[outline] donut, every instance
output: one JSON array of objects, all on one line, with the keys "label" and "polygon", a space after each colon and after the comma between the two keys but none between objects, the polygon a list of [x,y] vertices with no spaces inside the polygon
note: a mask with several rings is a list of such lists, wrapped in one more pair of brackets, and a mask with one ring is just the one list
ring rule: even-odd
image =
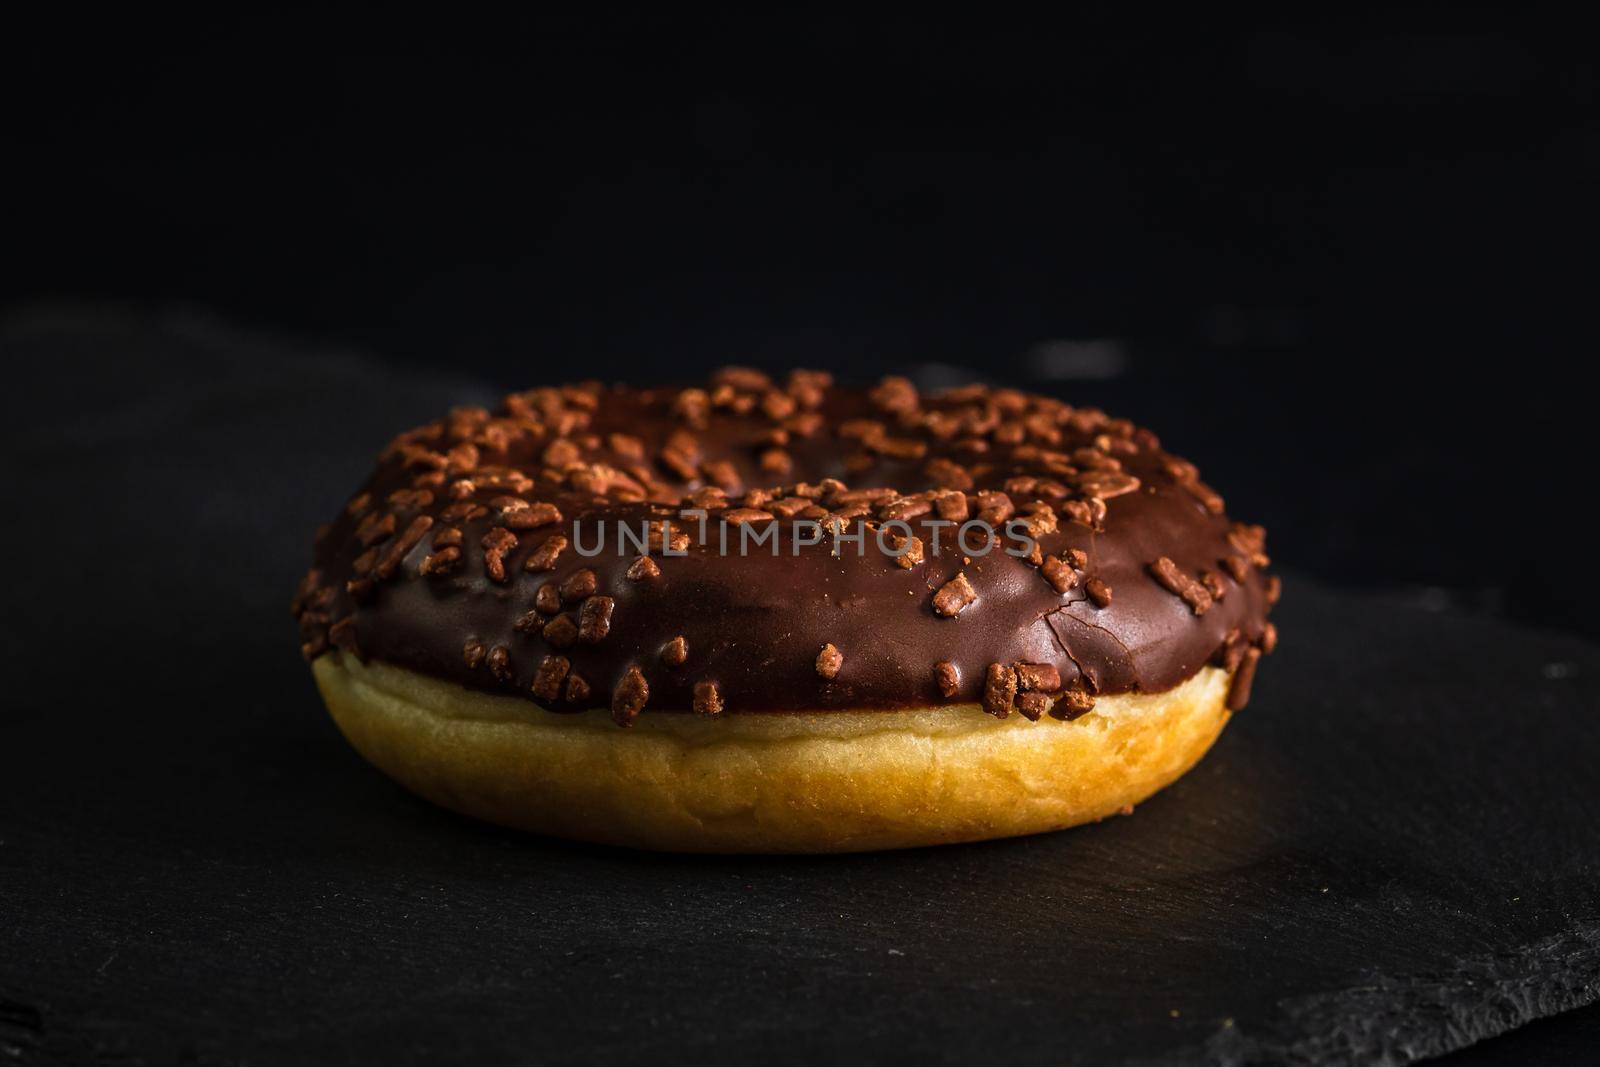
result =
[{"label": "donut", "polygon": [[542,834],[647,849],[713,852],[836,852],[907,847],[1044,832],[1124,813],[1193,767],[1249,698],[1260,658],[1277,643],[1268,615],[1279,594],[1260,527],[1229,520],[1222,498],[1150,431],[1094,409],[1012,389],[973,385],[926,394],[897,376],[866,389],[836,385],[827,373],[724,368],[700,386],[636,389],[590,382],[512,393],[494,410],[463,406],[390,442],[369,478],[315,537],[312,563],[291,604],[318,689],[341,732],[365,759],[420,796],[459,813]]}]

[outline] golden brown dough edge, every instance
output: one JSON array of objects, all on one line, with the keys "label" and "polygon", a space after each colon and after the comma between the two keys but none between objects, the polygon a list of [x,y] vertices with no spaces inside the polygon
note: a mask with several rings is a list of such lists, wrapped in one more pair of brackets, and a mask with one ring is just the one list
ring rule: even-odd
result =
[{"label": "golden brown dough edge", "polygon": [[1103,818],[1141,801],[1182,775],[1207,751],[1227,721],[1228,672],[1211,666],[1165,693],[1102,695],[1091,712],[1074,721],[997,719],[968,704],[890,711],[722,715],[646,713],[630,730],[617,727],[603,710],[556,715],[518,698],[485,694],[380,662],[365,663],[333,651],[314,660],[312,671],[342,733],[366,759],[419,795],[452,810],[503,825],[572,839],[658,850],[737,853],[846,852],[963,842],[1049,831]]}]

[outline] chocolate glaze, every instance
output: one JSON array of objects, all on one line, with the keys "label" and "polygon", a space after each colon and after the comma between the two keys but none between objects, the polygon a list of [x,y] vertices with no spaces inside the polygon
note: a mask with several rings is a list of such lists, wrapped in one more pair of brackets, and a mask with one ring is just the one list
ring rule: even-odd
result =
[{"label": "chocolate glaze", "polygon": [[[766,385],[755,372],[735,372],[702,391],[605,389],[591,385],[518,394],[499,412],[464,411],[398,438],[349,507],[318,535],[314,564],[295,602],[310,658],[337,644],[348,651],[485,691],[517,694],[563,712],[607,704],[631,666],[649,682],[648,711],[688,711],[696,683],[714,681],[727,712],[896,708],[981,700],[989,664],[1053,664],[1066,688],[1094,694],[1167,691],[1210,663],[1237,664],[1250,646],[1266,643],[1272,589],[1261,573],[1260,531],[1232,524],[1190,466],[1162,451],[1153,435],[1099,413],[1009,391],[967,391],[922,398],[898,381],[867,391],[829,387],[820,376],[796,376],[787,387]],[[907,569],[879,552],[871,528],[863,554],[848,542],[836,556],[828,540],[791,555],[790,522],[780,520],[780,555],[718,551],[720,530],[737,546],[739,528],[710,515],[703,544],[697,520],[679,518],[683,495],[703,485],[668,457],[688,431],[700,470],[726,459],[745,487],[840,479],[852,488],[891,486],[905,496],[971,478],[969,493],[1011,485],[1018,508],[1037,498],[1053,504],[1060,525],[1037,539],[1046,556],[1079,549],[1088,557],[1068,592],[1058,592],[1035,564],[994,547],[985,555],[962,555],[951,526],[935,530],[933,512],[910,521],[925,547],[923,562]],[[601,639],[555,648],[526,622],[540,587],[588,568],[596,573],[595,595],[613,598],[609,630]],[[490,501],[510,496],[557,505],[562,522],[522,531],[503,560],[505,581],[492,579],[483,540],[504,519]],[[652,552],[660,574],[637,580],[626,575],[638,552],[618,553],[616,524],[665,518],[691,537],[681,556]],[[1160,556],[1222,594],[1201,613],[1150,574]],[[1114,458],[1139,487],[1099,500],[1093,474],[1071,457],[1083,447]],[[420,515],[433,521],[385,580],[370,575],[374,553],[357,538],[363,523],[380,556]],[[537,670],[551,654],[565,657],[585,683],[550,701],[531,692]],[[591,550],[604,529],[605,551],[587,558],[568,546],[548,572],[527,573],[523,563],[549,534],[560,533]],[[934,593],[961,572],[978,598],[951,619],[932,611]],[[437,533],[459,528],[459,562],[441,573],[419,574]],[[844,655],[836,678],[820,677],[816,657],[830,643]],[[955,664],[961,678],[954,694],[942,694],[933,667],[942,660]],[[670,667],[659,650],[678,635],[687,640],[687,659]],[[464,500],[484,503],[487,513],[452,522],[447,508]],[[1084,590],[1091,577],[1111,588],[1110,604],[1099,608]],[[1016,493],[1018,478],[1045,478],[1044,491]],[[792,464],[783,477],[774,477],[776,449]],[[395,534],[381,536],[383,512],[393,512]],[[482,653],[503,648],[497,667]]]}]

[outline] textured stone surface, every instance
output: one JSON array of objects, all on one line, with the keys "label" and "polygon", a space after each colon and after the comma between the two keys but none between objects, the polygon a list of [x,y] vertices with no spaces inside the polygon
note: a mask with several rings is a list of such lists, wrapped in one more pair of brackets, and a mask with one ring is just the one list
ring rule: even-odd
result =
[{"label": "textured stone surface", "polygon": [[[11,331],[7,353],[45,356],[44,386],[73,381],[77,407],[48,420],[7,399],[22,516],[33,520],[78,507],[80,522],[23,522],[12,540],[12,600],[4,622],[9,700],[0,727],[0,1058],[302,1061],[334,1057],[398,1063],[432,1053],[465,1059],[811,1061],[832,1056],[1049,1062],[1405,1060],[1447,1051],[1600,998],[1600,653],[1582,643],[1290,583],[1281,610],[1282,646],[1261,673],[1254,700],[1199,769],[1130,817],[1048,837],[886,855],[804,859],[657,857],[566,845],[475,825],[410,798],[350,752],[320,709],[284,606],[304,561],[305,532],[367,464],[387,432],[441,406],[433,389],[366,376],[358,362],[257,348],[205,333],[153,334]],[[1581,1045],[1547,1023],[1469,1052],[1471,1058],[1567,1055]],[[303,424],[297,444],[262,452],[248,431]],[[474,399],[472,389],[444,386],[446,403]]]}]

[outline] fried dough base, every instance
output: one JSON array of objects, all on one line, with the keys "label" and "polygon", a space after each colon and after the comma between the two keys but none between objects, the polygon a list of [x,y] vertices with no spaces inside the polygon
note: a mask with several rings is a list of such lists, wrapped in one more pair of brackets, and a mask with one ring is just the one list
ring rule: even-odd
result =
[{"label": "fried dough base", "polygon": [[890,849],[1032,834],[1098,820],[1136,804],[1179,777],[1203,756],[1227,722],[1228,671],[1210,666],[1167,693],[1101,695],[1091,712],[1071,722],[992,717],[972,703],[885,711],[722,714],[714,717],[647,710],[630,729],[618,727],[602,709],[569,714],[547,712],[527,700],[478,692],[394,666],[330,651],[312,663],[316,681],[339,728],[364,758],[416,793],[448,809],[510,827],[577,840],[657,850],[728,853],[818,853]]}]

